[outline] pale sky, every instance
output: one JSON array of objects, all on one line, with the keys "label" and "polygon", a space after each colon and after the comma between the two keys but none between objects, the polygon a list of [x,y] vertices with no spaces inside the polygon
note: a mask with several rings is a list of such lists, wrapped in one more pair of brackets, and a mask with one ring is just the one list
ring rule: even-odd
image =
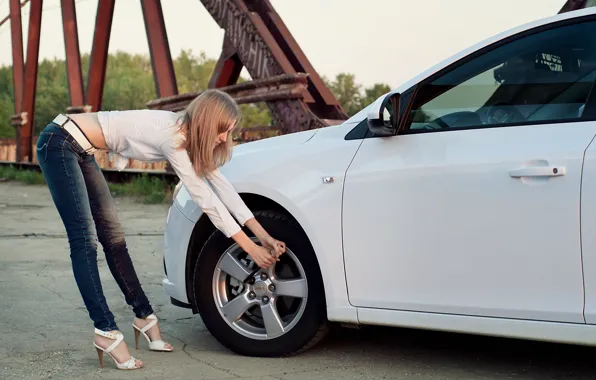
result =
[{"label": "pale sky", "polygon": [[[339,72],[354,73],[358,82],[365,86],[378,82],[383,82],[395,87],[432,65],[483,39],[515,26],[557,13],[566,0],[298,0],[270,0],[318,73],[332,78]],[[209,57],[218,58],[224,34],[198,0],[161,0],[172,56],[176,57],[182,49],[190,49],[197,54],[203,50]],[[148,44],[139,0],[117,0],[115,8],[109,50],[148,54]],[[65,57],[60,0],[44,0],[43,5],[40,51],[40,58]],[[90,52],[92,41],[98,0],[76,0],[80,53]],[[0,66],[12,64],[10,23],[6,22],[0,29]],[[26,45],[29,4],[23,8],[23,32]],[[9,0],[0,0],[0,20],[9,13]]]}]

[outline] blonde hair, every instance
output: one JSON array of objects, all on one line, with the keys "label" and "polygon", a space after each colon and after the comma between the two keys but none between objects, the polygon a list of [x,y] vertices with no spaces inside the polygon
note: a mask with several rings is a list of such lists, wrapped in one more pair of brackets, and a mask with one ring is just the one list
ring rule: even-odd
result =
[{"label": "blonde hair", "polygon": [[230,160],[232,155],[233,141],[230,131],[225,143],[215,145],[218,135],[227,131],[234,122],[233,130],[240,124],[241,112],[237,104],[229,94],[215,89],[210,89],[203,92],[189,104],[179,120],[180,124],[180,131],[184,136],[184,141],[181,142],[180,147],[186,149],[197,175],[204,176]]}]

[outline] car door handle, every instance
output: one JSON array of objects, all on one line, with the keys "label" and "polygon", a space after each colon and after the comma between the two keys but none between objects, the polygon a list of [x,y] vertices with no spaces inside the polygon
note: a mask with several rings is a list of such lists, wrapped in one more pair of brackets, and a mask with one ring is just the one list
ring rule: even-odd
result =
[{"label": "car door handle", "polygon": [[534,167],[527,167],[515,169],[509,171],[510,176],[514,178],[527,177],[546,177],[563,176],[566,172],[565,167],[543,166],[538,166]]}]

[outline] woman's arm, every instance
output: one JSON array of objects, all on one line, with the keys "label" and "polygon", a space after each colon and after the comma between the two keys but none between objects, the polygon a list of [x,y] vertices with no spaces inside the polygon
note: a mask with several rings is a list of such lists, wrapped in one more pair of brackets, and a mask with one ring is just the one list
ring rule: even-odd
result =
[{"label": "woman's arm", "polygon": [[226,177],[218,169],[208,174],[207,179],[212,185],[222,201],[225,205],[232,213],[241,225],[246,225],[255,235],[263,245],[269,249],[274,249],[277,257],[285,251],[285,246],[283,243],[273,239],[256,219],[253,214],[239,195],[236,190]]},{"label": "woman's arm", "polygon": [[[247,220],[254,219],[253,214],[239,195],[237,191],[219,169],[216,169],[208,174],[206,178],[213,187],[215,191],[223,203],[241,225],[246,225]],[[251,229],[252,233],[256,232]],[[255,233],[258,238],[260,236]]]},{"label": "woman's arm", "polygon": [[203,212],[207,214],[214,226],[228,237],[233,239],[241,248],[251,256],[259,266],[265,268],[274,263],[276,259],[270,253],[266,248],[258,245],[251,240],[236,222],[228,210],[204,179],[196,175],[188,154],[184,149],[175,149],[166,147],[163,151],[166,158],[182,182],[188,190],[192,198],[197,204]]}]

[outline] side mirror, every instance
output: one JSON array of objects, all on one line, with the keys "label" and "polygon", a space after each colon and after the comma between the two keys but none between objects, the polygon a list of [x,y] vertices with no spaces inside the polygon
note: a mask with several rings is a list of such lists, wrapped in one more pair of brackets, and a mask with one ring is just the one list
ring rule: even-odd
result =
[{"label": "side mirror", "polygon": [[400,116],[399,112],[400,108],[400,93],[390,93],[380,97],[372,104],[368,114],[368,127],[370,131],[377,135],[384,136],[392,136],[396,133],[400,120]]}]

